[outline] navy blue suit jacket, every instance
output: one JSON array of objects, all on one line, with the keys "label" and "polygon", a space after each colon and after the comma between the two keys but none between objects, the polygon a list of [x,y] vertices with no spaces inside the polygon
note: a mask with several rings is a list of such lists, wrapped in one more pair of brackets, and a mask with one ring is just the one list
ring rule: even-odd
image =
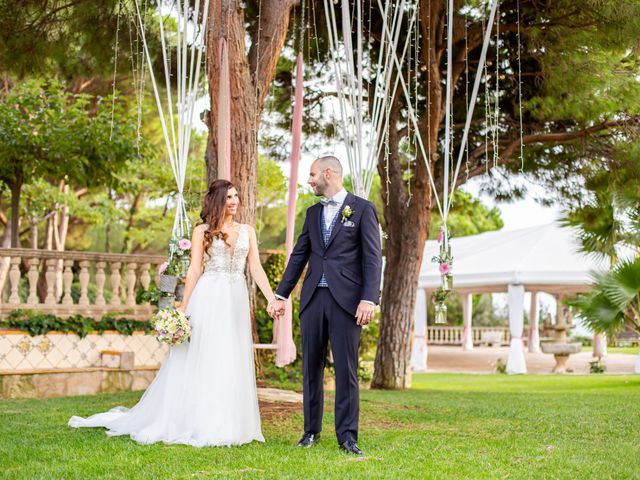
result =
[{"label": "navy blue suit jacket", "polygon": [[[301,291],[300,312],[307,306],[324,272],[332,296],[343,309],[354,315],[361,300],[367,300],[379,304],[382,262],[379,224],[375,206],[367,200],[349,193],[340,209],[328,243],[324,245],[320,223],[321,219],[322,204],[318,203],[307,210],[304,226],[291,255],[282,279],[277,289],[276,294],[285,298],[289,297],[308,262],[308,267]],[[348,204],[354,214],[342,223],[342,211]]]}]

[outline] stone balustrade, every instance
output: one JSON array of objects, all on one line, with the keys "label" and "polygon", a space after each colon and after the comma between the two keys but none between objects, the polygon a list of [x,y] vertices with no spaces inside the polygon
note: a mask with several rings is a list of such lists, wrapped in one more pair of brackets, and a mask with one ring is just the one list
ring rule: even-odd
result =
[{"label": "stone balustrade", "polygon": [[[463,345],[463,335],[464,327],[460,326],[429,326],[427,329],[427,344],[440,345]],[[474,344],[485,344],[487,343],[496,344],[495,338],[500,337],[499,344],[508,345],[510,340],[510,333],[508,327],[472,327],[472,339]]]},{"label": "stone balustrade", "polygon": [[[136,291],[139,286],[147,290],[153,277],[158,284],[158,266],[167,259],[163,256],[151,255],[134,255],[68,251],[62,252],[43,250],[0,248],[0,262],[9,259],[8,281],[0,295],[0,319],[15,309],[30,309],[63,317],[78,314],[98,319],[107,314],[142,320],[148,319],[155,308],[148,303],[136,304]],[[27,292],[24,288],[26,278]]]}]

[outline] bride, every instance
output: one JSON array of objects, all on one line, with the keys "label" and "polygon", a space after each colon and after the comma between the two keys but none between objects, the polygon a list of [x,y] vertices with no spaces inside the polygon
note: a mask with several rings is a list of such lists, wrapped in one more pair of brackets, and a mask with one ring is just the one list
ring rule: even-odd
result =
[{"label": "bride", "polygon": [[186,278],[184,298],[180,308],[190,317],[192,332],[189,341],[172,348],[156,377],[137,404],[131,409],[120,407],[85,418],[74,416],[68,421],[71,427],[106,427],[109,436],[126,435],[143,444],[159,442],[191,445],[196,447],[241,445],[255,440],[263,442],[257,398],[248,293],[244,273],[247,260],[251,275],[269,302],[269,313],[275,298],[260,262],[255,231],[251,226],[234,222],[239,203],[237,189],[227,180],[216,180],[209,186],[200,216],[204,223],[193,228],[191,261]]}]

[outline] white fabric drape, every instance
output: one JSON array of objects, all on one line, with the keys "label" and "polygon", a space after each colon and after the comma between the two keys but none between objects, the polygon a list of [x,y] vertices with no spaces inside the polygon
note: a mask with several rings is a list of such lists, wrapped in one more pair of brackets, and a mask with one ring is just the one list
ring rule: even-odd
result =
[{"label": "white fabric drape", "polygon": [[523,335],[524,317],[523,311],[524,303],[524,285],[508,285],[508,303],[509,327],[511,338],[506,370],[508,374],[522,374],[527,373],[522,336]]},{"label": "white fabric drape", "polygon": [[540,353],[539,321],[540,310],[539,301],[539,293],[534,291],[535,292],[531,292],[531,301],[529,318],[530,326],[528,351],[531,353]]},{"label": "white fabric drape", "polygon": [[593,349],[592,353],[593,357],[601,358],[607,356],[606,339],[606,334],[603,333],[599,334],[594,334],[592,339]]},{"label": "white fabric drape", "polygon": [[463,311],[463,334],[462,336],[463,350],[473,350],[473,332],[472,328],[473,298],[472,294],[465,294],[462,299]]},{"label": "white fabric drape", "polygon": [[414,315],[414,340],[412,350],[411,364],[413,372],[423,372],[427,370],[427,340],[426,336],[427,332],[427,295],[425,289],[418,288],[416,295],[416,301]]}]

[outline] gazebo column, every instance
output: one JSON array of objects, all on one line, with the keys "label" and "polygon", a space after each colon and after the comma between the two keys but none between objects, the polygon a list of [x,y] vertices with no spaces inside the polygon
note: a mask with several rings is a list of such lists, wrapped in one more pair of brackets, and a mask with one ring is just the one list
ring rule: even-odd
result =
[{"label": "gazebo column", "polygon": [[524,323],[524,317],[523,313],[524,303],[524,286],[511,284],[508,287],[508,304],[509,326],[511,337],[510,347],[507,360],[506,370],[508,374],[522,374],[527,372],[524,351],[524,347],[522,339]]},{"label": "gazebo column", "polygon": [[607,356],[607,342],[605,333],[598,334],[594,334],[592,339],[593,351],[592,356],[597,358],[601,358]]},{"label": "gazebo column", "polygon": [[530,324],[528,337],[529,341],[528,350],[531,353],[540,353],[539,320],[540,311],[538,291],[531,291],[531,302],[529,316],[529,320]]},{"label": "gazebo column", "polygon": [[416,301],[414,313],[414,335],[411,362],[413,372],[423,372],[427,370],[427,293],[425,288],[418,287],[416,294]]},{"label": "gazebo column", "polygon": [[463,350],[472,350],[473,348],[472,314],[472,308],[473,295],[469,293],[464,294],[462,301],[463,311],[463,327],[462,340]]}]

